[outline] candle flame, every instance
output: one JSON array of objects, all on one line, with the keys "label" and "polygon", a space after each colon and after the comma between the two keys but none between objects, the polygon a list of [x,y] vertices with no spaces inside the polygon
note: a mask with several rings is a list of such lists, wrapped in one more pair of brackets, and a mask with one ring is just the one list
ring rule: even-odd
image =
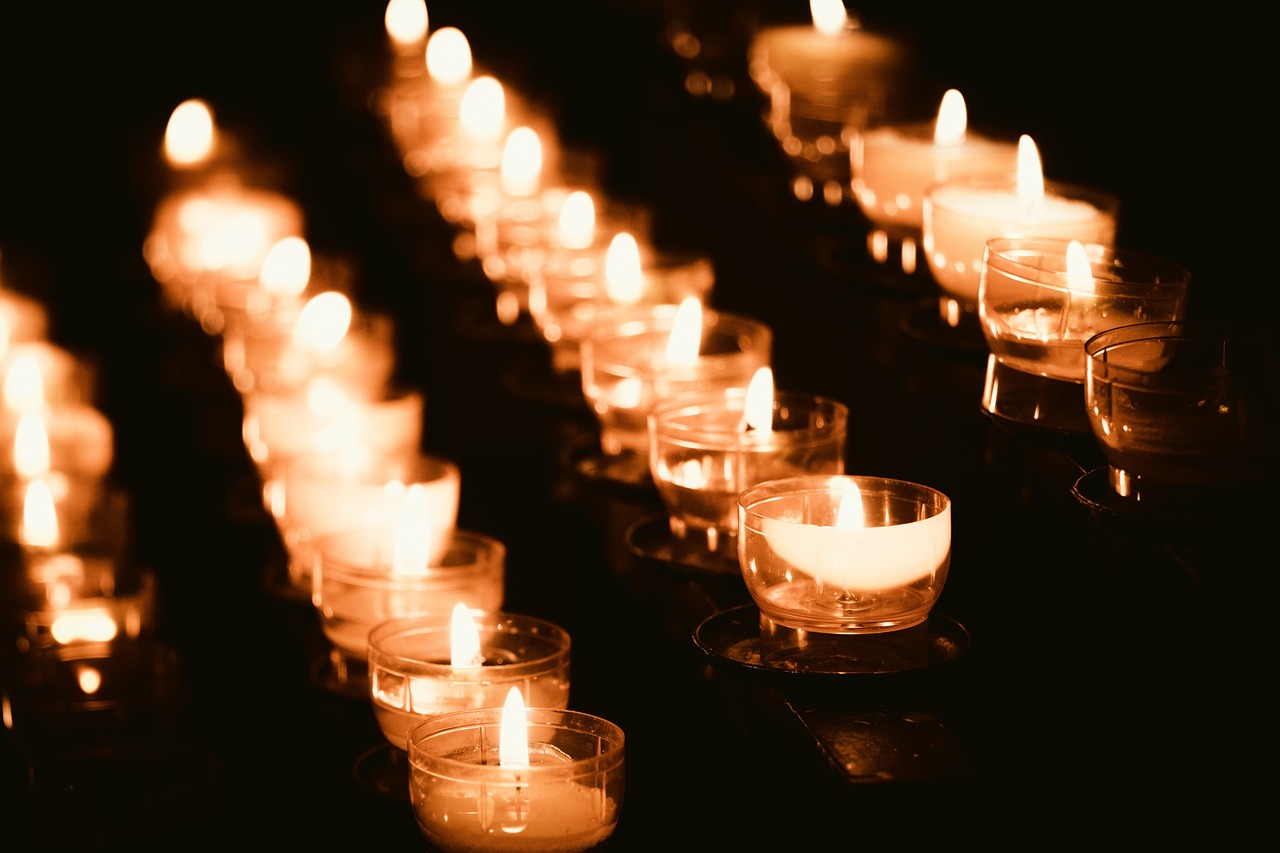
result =
[{"label": "candle flame", "polygon": [[543,162],[543,154],[541,142],[536,132],[530,127],[518,127],[511,131],[505,143],[500,170],[500,177],[503,190],[511,196],[529,196],[535,193],[539,186]]},{"label": "candle flame", "polygon": [[848,22],[848,15],[842,0],[810,0],[810,11],[815,28],[824,35],[835,35],[841,32],[846,26]]},{"label": "candle flame", "polygon": [[856,529],[865,527],[863,503],[860,490],[853,481],[847,480],[840,496],[837,512],[835,527],[845,529]]},{"label": "candle flame", "polygon": [[1034,221],[1043,202],[1045,191],[1041,161],[1037,147],[1031,137],[1024,134],[1019,139],[1017,160],[1017,195],[1021,219],[1024,223]]},{"label": "candle flame", "polygon": [[268,292],[285,296],[298,296],[305,290],[311,274],[312,256],[307,242],[299,237],[285,237],[272,246],[264,258],[259,276],[261,287]]},{"label": "candle flame", "polygon": [[27,352],[15,356],[6,373],[3,394],[6,407],[15,412],[31,412],[43,408],[45,400],[43,376],[38,358],[33,353]]},{"label": "candle flame", "polygon": [[420,484],[412,484],[406,491],[398,513],[394,536],[392,564],[392,573],[401,575],[421,576],[427,573],[433,546],[431,525],[424,521],[429,518],[430,502],[426,489]]},{"label": "candle flame", "polygon": [[746,392],[744,407],[744,425],[746,429],[767,432],[772,431],[772,425],[774,394],[774,380],[771,368],[762,366],[754,374]]},{"label": "candle flame", "polygon": [[93,695],[100,689],[102,682],[102,677],[100,671],[93,667],[85,666],[79,669],[77,673],[77,682],[82,691],[87,695]]},{"label": "candle flame", "polygon": [[425,37],[428,30],[428,10],[423,0],[389,0],[384,15],[385,28],[390,39],[398,45],[411,46],[419,42]]},{"label": "candle flame", "polygon": [[311,298],[304,306],[298,317],[292,336],[293,344],[301,349],[316,352],[331,351],[345,338],[353,318],[353,310],[349,299],[344,295],[335,291],[326,291]]},{"label": "candle flame", "polygon": [[702,322],[702,305],[696,297],[689,296],[680,303],[676,313],[666,351],[667,362],[672,365],[689,366],[696,364],[701,346]]},{"label": "candle flame", "polygon": [[451,623],[451,666],[456,667],[480,667],[483,663],[484,657],[480,647],[479,632],[470,609],[462,601],[454,605]]},{"label": "candle flame", "polygon": [[25,493],[21,536],[23,544],[38,548],[50,548],[58,544],[60,532],[53,496],[48,483],[41,478],[29,483]]},{"label": "candle flame", "polygon": [[503,706],[500,725],[499,750],[499,765],[520,768],[529,767],[528,728],[523,697],[518,687],[512,687]]},{"label": "candle flame", "polygon": [[1096,285],[1087,251],[1080,241],[1072,240],[1068,246],[1066,256],[1066,274],[1068,286],[1071,291],[1081,293],[1095,293]]},{"label": "candle flame", "polygon": [[13,456],[15,468],[19,476],[30,479],[43,476],[49,472],[51,465],[51,457],[48,433],[44,419],[40,415],[29,412],[20,417],[15,433]]},{"label": "candle flame", "polygon": [[459,109],[459,122],[468,139],[476,144],[491,144],[496,142],[501,136],[505,120],[505,91],[501,83],[493,76],[481,76],[469,83],[463,95]]},{"label": "candle flame", "polygon": [[188,99],[177,106],[172,113],[166,127],[164,142],[165,156],[173,166],[193,166],[206,160],[212,152],[215,132],[212,112],[204,101],[197,99]]},{"label": "candle flame", "polygon": [[71,609],[56,615],[51,626],[51,633],[54,640],[61,644],[66,644],[79,641],[96,642],[108,642],[115,638],[118,632],[117,623],[105,609],[100,608]]},{"label": "candle flame", "polygon": [[621,304],[633,304],[639,300],[643,291],[643,280],[639,247],[635,237],[627,232],[621,232],[614,236],[606,253],[605,268],[605,293],[611,301]]},{"label": "candle flame", "polygon": [[444,27],[432,34],[427,43],[425,59],[429,75],[434,81],[443,85],[455,85],[460,83],[470,75],[472,70],[472,55],[468,40],[460,30],[454,27]]},{"label": "candle flame", "polygon": [[967,107],[962,95],[958,90],[950,89],[945,92],[940,105],[935,125],[934,142],[938,145],[958,145],[964,143],[967,127]]},{"label": "candle flame", "polygon": [[594,242],[595,216],[594,202],[590,194],[584,191],[575,191],[567,197],[561,209],[559,219],[559,236],[561,244],[566,248],[575,249],[586,249]]}]

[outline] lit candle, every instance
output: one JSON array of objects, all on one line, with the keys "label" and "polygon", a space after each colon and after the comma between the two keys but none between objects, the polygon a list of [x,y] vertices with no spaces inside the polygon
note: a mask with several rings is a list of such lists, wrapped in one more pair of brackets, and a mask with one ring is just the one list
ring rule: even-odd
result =
[{"label": "lit candle", "polygon": [[963,315],[976,315],[983,256],[988,239],[1003,237],[1045,237],[1077,240],[1087,243],[1112,244],[1116,232],[1118,202],[1104,193],[1058,184],[1047,184],[1043,176],[1039,154],[1034,142],[1025,134],[1019,141],[1017,181],[959,180],[933,185],[926,193],[923,210],[923,242],[930,271],[942,291],[941,308],[943,318],[949,325],[958,326]]},{"label": "lit candle", "polygon": [[371,630],[368,639],[370,684],[374,713],[387,739],[400,750],[407,750],[407,731],[423,718],[444,712],[501,705],[511,687],[518,687],[537,707],[566,708],[569,700],[570,636],[560,626],[529,616],[507,613],[477,613],[458,603],[446,619],[441,613],[382,622]]},{"label": "lit candle", "polygon": [[941,592],[951,561],[951,502],[945,495],[929,487],[879,477],[807,476],[765,482],[749,488],[739,496],[739,563],[747,588],[762,614],[781,625],[823,633],[872,633],[909,627],[924,622]]},{"label": "lit candle", "polygon": [[395,76],[415,77],[425,72],[425,48],[429,24],[428,10],[423,0],[389,0],[384,12],[384,26],[396,60],[393,72]]},{"label": "lit candle", "polygon": [[702,395],[683,396],[657,405],[649,415],[651,476],[670,515],[670,527],[678,539],[692,538],[711,552],[735,552],[738,521],[737,495],[749,486],[768,480],[804,474],[842,474],[848,410],[843,404],[819,396],[774,390],[771,368],[759,368],[747,390],[733,388]]},{"label": "lit candle", "polygon": [[562,709],[527,708],[519,690],[513,687],[503,707],[451,712],[423,720],[409,732],[411,804],[419,826],[430,843],[443,850],[476,853],[523,850],[527,853],[575,853],[598,845],[612,834],[619,817],[624,785],[624,734],[619,727],[596,716]]},{"label": "lit candle", "polygon": [[171,114],[164,133],[163,147],[166,161],[175,169],[188,170],[204,166],[212,157],[219,140],[211,108],[205,101],[198,99],[189,99],[179,104]]}]

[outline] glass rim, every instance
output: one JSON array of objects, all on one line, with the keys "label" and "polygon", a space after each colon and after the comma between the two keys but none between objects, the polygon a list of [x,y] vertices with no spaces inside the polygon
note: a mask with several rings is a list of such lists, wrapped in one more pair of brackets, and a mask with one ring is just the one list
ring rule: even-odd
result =
[{"label": "glass rim", "polygon": [[[511,663],[488,664],[481,667],[460,667],[384,650],[382,644],[392,639],[408,639],[440,633],[448,638],[452,622],[452,611],[406,616],[380,622],[371,629],[368,636],[368,651],[371,665],[375,665],[409,674],[438,673],[442,675],[462,675],[475,674],[478,678],[513,677],[527,674],[529,670],[538,670],[568,657],[572,649],[571,635],[563,627],[539,617],[499,610],[472,611],[483,639],[487,628],[493,635],[528,636],[543,637],[556,646],[554,650],[539,656],[521,659]],[[504,625],[510,626],[513,630],[501,630]]]},{"label": "glass rim", "polygon": [[[932,498],[939,514],[950,509],[953,503],[949,495],[938,488],[906,480],[873,475],[839,474],[813,474],[762,481],[743,490],[738,497],[739,508],[744,513],[757,513],[755,507],[780,497],[803,495],[830,495],[835,484],[839,482],[853,482],[862,494],[898,495],[911,500],[913,495]],[[773,519],[783,523],[789,523],[778,519]]]}]

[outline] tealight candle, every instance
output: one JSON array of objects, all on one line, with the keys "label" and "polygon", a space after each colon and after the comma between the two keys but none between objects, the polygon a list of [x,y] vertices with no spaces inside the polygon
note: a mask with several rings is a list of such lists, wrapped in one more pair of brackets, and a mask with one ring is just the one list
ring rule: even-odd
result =
[{"label": "tealight candle", "polygon": [[591,325],[581,342],[582,380],[585,395],[601,425],[600,445],[606,454],[634,453],[648,459],[648,414],[657,403],[684,393],[704,392],[733,387],[747,387],[758,368],[770,365],[772,333],[767,324],[752,318],[702,308],[699,300],[691,296],[678,304],[645,305],[614,310]]},{"label": "tealight candle", "polygon": [[941,591],[951,563],[951,502],[947,496],[930,487],[886,478],[816,475],[769,481],[747,488],[739,497],[739,563],[748,590],[762,616],[787,627],[822,633],[857,634],[903,629],[925,622]]},{"label": "tealight candle", "polygon": [[523,698],[515,688],[503,707],[451,712],[428,718],[409,732],[410,798],[417,823],[430,844],[450,853],[481,853],[518,850],[528,853],[575,853],[596,847],[611,836],[619,819],[625,784],[625,738],[620,727],[602,718],[572,710],[525,707]]},{"label": "tealight candle", "polygon": [[425,48],[429,25],[428,9],[423,0],[389,0],[384,11],[384,25],[394,58],[393,77],[417,77],[426,72],[425,59]]},{"label": "tealight candle", "polygon": [[926,192],[923,211],[923,242],[929,269],[941,291],[940,308],[943,321],[957,327],[964,316],[976,317],[983,257],[988,239],[1004,237],[1047,237],[1102,244],[1113,244],[1117,225],[1118,201],[1105,193],[1044,180],[1035,143],[1025,135],[1019,141],[1017,183],[984,179],[952,181],[934,185]]},{"label": "tealight candle", "polygon": [[844,404],[814,395],[774,391],[770,368],[760,368],[748,389],[733,388],[702,395],[686,396],[658,404],[649,414],[650,464],[651,476],[670,515],[670,526],[677,538],[699,540],[711,553],[723,549],[736,554],[739,492],[759,482],[804,474],[843,474],[848,409]]},{"label": "tealight candle", "polygon": [[[390,620],[373,627],[368,637],[368,661],[371,695],[375,715],[385,736],[397,749],[408,750],[407,731],[424,718],[449,711],[501,706],[511,688],[516,686],[536,707],[567,708],[570,688],[570,635],[563,629],[547,621],[525,615],[500,612],[476,613],[459,604],[448,617],[437,614]],[[458,653],[465,647],[475,650],[469,657]]]}]

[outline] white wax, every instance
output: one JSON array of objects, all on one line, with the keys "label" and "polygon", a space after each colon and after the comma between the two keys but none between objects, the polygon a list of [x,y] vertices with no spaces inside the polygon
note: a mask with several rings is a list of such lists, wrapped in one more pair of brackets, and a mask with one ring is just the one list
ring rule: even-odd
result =
[{"label": "white wax", "polygon": [[245,399],[246,415],[256,423],[257,437],[270,460],[281,460],[303,455],[363,445],[373,453],[387,455],[416,453],[420,446],[425,401],[419,393],[411,392],[399,397],[373,402],[349,401],[329,413],[318,413],[309,406],[305,394],[254,394]]},{"label": "white wax", "polygon": [[753,38],[749,53],[750,71],[757,84],[767,90],[773,81],[781,82],[800,95],[818,99],[833,93],[854,97],[877,91],[886,77],[902,73],[906,64],[906,53],[901,45],[884,36],[848,27],[835,34],[824,34],[811,24],[765,27]]},{"label": "white wax", "polygon": [[[295,476],[287,469],[284,477],[285,497],[284,524],[292,530],[305,531],[311,541],[352,527],[382,530],[390,543],[405,511],[404,489],[389,489],[386,483],[355,480],[341,477]],[[456,525],[460,486],[458,478],[449,477],[433,481],[408,485],[418,485],[426,493],[422,516],[412,523],[428,530],[429,542],[447,543],[449,533]]]}]

